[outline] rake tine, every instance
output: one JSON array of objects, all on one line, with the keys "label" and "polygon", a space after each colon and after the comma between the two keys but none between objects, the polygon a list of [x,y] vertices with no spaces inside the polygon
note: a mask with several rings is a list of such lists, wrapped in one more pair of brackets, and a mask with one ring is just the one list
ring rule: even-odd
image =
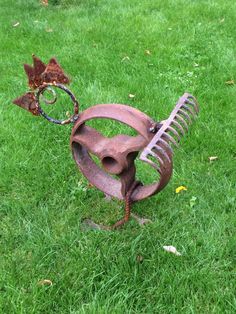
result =
[{"label": "rake tine", "polygon": [[179,134],[176,130],[177,129],[172,128],[174,127],[169,126],[168,128],[169,132],[170,130],[178,139],[179,142],[181,138]]},{"label": "rake tine", "polygon": [[192,99],[193,103],[195,103],[197,110],[198,113],[199,111],[199,105],[197,100],[194,96],[190,95],[186,98],[188,99]]},{"label": "rake tine", "polygon": [[186,117],[186,120],[187,118],[189,122],[192,123],[192,121],[190,117],[184,110],[180,109],[179,108],[178,113],[179,113]]},{"label": "rake tine", "polygon": [[161,164],[163,164],[164,163],[162,159],[159,157],[161,156],[159,156],[154,152],[150,149],[149,151],[148,149],[148,154],[156,158],[160,163]]},{"label": "rake tine", "polygon": [[148,159],[145,155],[145,157],[141,157],[140,159],[148,163],[156,169],[160,175],[162,174],[161,170],[156,163],[155,164],[152,160]]},{"label": "rake tine", "polygon": [[[161,138],[158,140],[169,152],[171,157],[174,153],[173,152],[173,150],[169,144],[164,140]],[[157,145],[154,146],[159,147]]]},{"label": "rake tine", "polygon": [[193,111],[192,108],[191,108],[185,104],[183,104],[183,108],[189,111],[192,115],[195,120],[196,118],[196,112]]},{"label": "rake tine", "polygon": [[174,120],[170,123],[174,124],[177,128],[179,128],[183,136],[185,135],[185,132],[181,124],[179,123],[175,120]]},{"label": "rake tine", "polygon": [[176,118],[180,120],[185,127],[187,132],[188,132],[188,125],[184,119],[182,118],[184,117],[179,116],[181,115],[176,114]]},{"label": "rake tine", "polygon": [[164,132],[162,136],[166,137],[168,141],[172,142],[176,147],[179,147],[178,143],[174,140],[174,138],[167,133],[165,131],[165,134]]},{"label": "rake tine", "polygon": [[164,155],[164,158],[168,160],[169,164],[171,161],[171,159],[170,158],[164,149],[159,146],[155,145],[154,144],[154,149],[158,151],[163,157]]},{"label": "rake tine", "polygon": [[198,115],[199,111],[197,104],[193,101],[190,101],[188,98],[185,102],[186,103],[192,106],[194,107],[192,108],[194,108],[196,113],[197,113]]}]

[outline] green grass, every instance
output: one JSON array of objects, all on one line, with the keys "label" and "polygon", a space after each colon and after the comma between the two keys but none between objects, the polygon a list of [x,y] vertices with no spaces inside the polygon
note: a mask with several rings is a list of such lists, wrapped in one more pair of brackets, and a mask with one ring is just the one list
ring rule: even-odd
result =
[{"label": "green grass", "polygon": [[[61,4],[44,7],[38,1],[28,0],[9,1],[1,0],[0,9],[0,291],[0,313],[236,313],[236,241],[235,237],[236,223],[235,211],[236,153],[235,128],[236,85],[228,87],[225,82],[236,78],[236,31],[235,24],[236,2],[220,0],[210,1],[172,0],[160,1],[116,0],[52,1]],[[72,79],[71,88],[80,100],[82,110],[96,103],[122,103],[132,105],[158,120],[166,118],[179,96],[188,90],[198,98],[201,108],[200,116],[174,157],[174,174],[169,184],[160,194],[134,205],[133,211],[151,219],[154,223],[141,229],[133,220],[120,231],[110,232],[80,231],[81,218],[91,217],[100,222],[111,223],[122,215],[123,205],[120,201],[105,202],[102,193],[94,189],[88,188],[87,183],[74,164],[69,147],[70,126],[61,127],[47,123],[44,119],[36,118],[12,105],[11,101],[26,91],[26,79],[22,66],[24,62],[31,63],[32,52],[47,62],[51,56],[55,56]],[[174,245],[183,255],[178,257],[164,251],[162,245]],[[177,195],[174,189],[182,184],[188,187],[187,191]],[[51,279],[53,286],[41,286],[37,283],[43,279]],[[209,164],[208,156],[218,156],[218,160]],[[140,176],[148,177],[150,172],[140,169]],[[191,197],[197,197],[196,204],[191,206]],[[135,94],[135,100],[128,99],[129,93]],[[136,258],[140,255],[144,257],[141,263]],[[144,54],[146,49],[151,50],[151,55]],[[111,125],[107,124],[105,131],[109,132]],[[17,22],[21,23],[16,27],[11,26]]]}]

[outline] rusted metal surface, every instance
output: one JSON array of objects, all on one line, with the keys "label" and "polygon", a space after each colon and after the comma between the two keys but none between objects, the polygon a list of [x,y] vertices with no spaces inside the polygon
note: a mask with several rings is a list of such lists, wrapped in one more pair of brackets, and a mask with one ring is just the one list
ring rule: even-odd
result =
[{"label": "rusted metal surface", "polygon": [[[159,180],[150,185],[141,185],[135,189],[132,195],[132,200],[137,201],[143,199],[160,191],[164,188],[169,181],[171,177],[173,165],[172,161],[173,151],[170,143],[177,145],[181,135],[185,134],[191,121],[191,117],[195,117],[198,112],[198,105],[194,97],[186,93],[181,97],[167,120],[162,121],[158,124],[157,133],[155,134],[150,130],[154,123],[152,119],[136,109],[124,105],[112,104],[94,106],[82,112],[72,131],[71,142],[72,150],[74,158],[81,171],[93,185],[107,194],[120,199],[124,199],[126,194],[135,178],[136,171],[134,161],[140,151],[140,160],[149,163],[159,174]],[[136,130],[138,134],[136,137],[132,137],[124,135],[118,135],[112,138],[106,138],[97,131],[86,125],[86,121],[99,118],[113,119],[128,125]],[[91,154],[96,156],[100,159],[103,169],[102,169],[91,159]],[[116,174],[119,180],[117,180],[108,174]]]},{"label": "rusted metal surface", "polygon": [[[13,101],[13,103],[30,112],[34,115],[41,115],[50,122],[63,125],[65,124],[74,123],[78,118],[79,104],[76,98],[73,94],[64,84],[69,84],[70,80],[61,67],[55,58],[51,58],[46,66],[38,57],[34,55],[32,56],[33,62],[33,66],[27,65],[29,64],[24,64],[24,69],[26,73],[28,80],[28,85],[31,91],[18,98]],[[73,104],[73,112],[69,118],[62,120],[55,119],[46,114],[40,105],[40,98],[45,104],[50,105],[55,104],[57,100],[57,96],[55,91],[53,88],[62,90],[68,94]],[[43,95],[46,90],[52,93],[54,97],[52,101],[46,99]]]},{"label": "rusted metal surface", "polygon": [[[36,106],[38,113],[50,122],[57,124],[63,125],[66,124],[73,123],[78,119],[79,105],[79,104],[73,93],[65,86],[59,83],[53,82],[55,83],[43,83],[43,85],[38,88],[35,98],[36,100]],[[68,94],[73,104],[73,112],[70,116],[69,118],[62,120],[55,119],[46,114],[40,105],[40,96],[43,95],[44,91],[51,87],[60,89],[64,91],[64,92]],[[52,101],[45,100],[43,101],[47,104],[55,104],[56,100],[57,100],[56,95]]]},{"label": "rusted metal surface", "polygon": [[55,58],[51,58],[49,62],[41,76],[42,81],[46,83],[52,83],[54,82],[62,84],[69,84],[70,82],[69,78],[67,77]]},{"label": "rusted metal surface", "polygon": [[38,115],[40,114],[38,110],[36,99],[36,97],[34,93],[33,92],[29,92],[21,96],[13,101],[13,103],[30,112],[34,115]]},{"label": "rusted metal surface", "polygon": [[[101,104],[89,108],[80,114],[79,118],[73,127],[71,139],[71,145],[74,158],[81,171],[92,184],[105,193],[120,199],[124,199],[129,188],[132,184],[135,178],[135,169],[134,160],[139,152],[146,147],[154,135],[149,130],[154,121],[145,114],[134,108],[125,105],[115,104]],[[86,122],[92,119],[99,119],[99,118],[116,120],[125,124],[137,131],[138,135],[134,137],[125,135],[118,135],[112,138],[106,138],[96,130],[86,125]],[[104,168],[100,168],[92,159],[91,154],[96,155]],[[119,179],[114,179],[111,175],[115,173]]]},{"label": "rusted metal surface", "polygon": [[[142,187],[139,191],[136,191],[136,195],[134,195],[134,199],[140,199],[139,197],[143,198],[143,194],[146,197],[155,194],[163,189],[169,181],[171,177],[172,171],[172,160],[173,152],[172,145],[177,147],[181,137],[188,131],[188,126],[196,117],[199,112],[199,106],[197,102],[195,97],[186,92],[178,101],[176,105],[170,115],[168,119],[161,122],[161,127],[144,150],[140,153],[140,160],[141,160],[147,163],[159,172],[160,176],[160,179],[158,183],[151,186],[147,187],[146,191],[142,191]],[[155,162],[152,160],[155,159]]]},{"label": "rusted metal surface", "polygon": [[[28,78],[28,84],[31,91],[16,99],[14,103],[36,115],[41,115],[49,121],[58,124],[74,123],[70,140],[73,157],[81,171],[91,184],[110,196],[125,200],[125,217],[110,227],[103,226],[102,229],[114,229],[124,224],[130,217],[130,207],[133,202],[144,199],[161,191],[167,184],[171,178],[173,166],[173,147],[178,145],[181,138],[188,131],[188,127],[196,117],[199,111],[198,103],[192,95],[185,93],[178,101],[168,119],[157,122],[135,108],[126,105],[116,104],[104,104],[94,105],[79,114],[79,104],[74,95],[65,85],[70,81],[54,57],[49,62],[46,66],[41,60],[33,55],[33,66],[25,64],[24,68]],[[57,120],[47,115],[40,105],[40,100],[49,105],[53,105],[57,102],[56,89],[60,89],[69,95],[74,107],[72,115],[64,120]],[[123,134],[119,134],[111,138],[106,137],[86,123],[94,119],[111,119],[122,123],[132,128],[137,132],[137,136],[130,136]],[[136,158],[150,165],[150,169],[154,169],[157,174],[157,181],[147,186],[136,180],[136,171],[135,162]],[[48,101],[44,96],[45,91],[51,92],[54,98]],[[96,164],[91,156],[96,156],[100,162],[100,166]]]},{"label": "rusted metal surface", "polygon": [[69,79],[65,74],[61,67],[55,58],[50,59],[48,64],[46,65],[38,58],[34,55],[32,56],[33,60],[33,67],[27,64],[24,64],[24,68],[28,78],[28,84],[31,89],[34,90],[41,86],[45,83],[55,83],[68,84],[70,83]]},{"label": "rusted metal surface", "polygon": [[33,59],[33,67],[27,64],[24,64],[24,69],[28,78],[28,85],[30,88],[30,89],[34,90],[40,86],[41,84],[42,86],[43,81],[41,77],[46,68],[46,66],[40,59],[33,55],[32,57]]}]

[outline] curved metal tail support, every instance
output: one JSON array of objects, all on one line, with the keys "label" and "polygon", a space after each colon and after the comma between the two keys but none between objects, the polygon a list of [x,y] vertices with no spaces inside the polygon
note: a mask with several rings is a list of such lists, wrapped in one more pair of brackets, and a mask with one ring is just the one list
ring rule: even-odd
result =
[{"label": "curved metal tail support", "polygon": [[172,161],[173,151],[171,146],[179,146],[178,144],[181,138],[188,130],[189,124],[191,124],[193,119],[195,119],[199,111],[199,106],[197,101],[195,97],[188,93],[185,93],[178,101],[175,107],[171,113],[168,119],[161,122],[161,127],[149,143],[144,149],[141,153],[139,159],[149,164],[159,172],[160,176],[159,188],[155,193],[159,192],[161,190],[165,187],[169,180],[171,176],[172,170]]}]

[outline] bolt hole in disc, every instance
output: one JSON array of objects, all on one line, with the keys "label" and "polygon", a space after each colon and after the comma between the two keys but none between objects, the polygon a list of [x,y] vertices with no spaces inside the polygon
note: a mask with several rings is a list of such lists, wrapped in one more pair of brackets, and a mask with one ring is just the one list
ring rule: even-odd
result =
[{"label": "bolt hole in disc", "polygon": [[113,174],[117,174],[121,173],[122,169],[120,165],[119,166],[119,162],[114,158],[109,156],[107,156],[102,159],[102,164],[105,170],[109,171],[109,173]]}]

